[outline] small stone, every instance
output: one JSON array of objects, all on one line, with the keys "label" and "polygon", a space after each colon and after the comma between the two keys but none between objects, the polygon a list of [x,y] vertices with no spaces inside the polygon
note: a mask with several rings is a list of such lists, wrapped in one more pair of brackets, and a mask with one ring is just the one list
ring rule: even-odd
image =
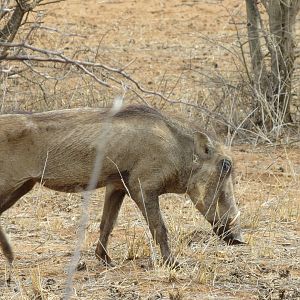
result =
[{"label": "small stone", "polygon": [[85,261],[80,261],[77,265],[76,270],[78,271],[82,271],[87,269],[87,267]]}]

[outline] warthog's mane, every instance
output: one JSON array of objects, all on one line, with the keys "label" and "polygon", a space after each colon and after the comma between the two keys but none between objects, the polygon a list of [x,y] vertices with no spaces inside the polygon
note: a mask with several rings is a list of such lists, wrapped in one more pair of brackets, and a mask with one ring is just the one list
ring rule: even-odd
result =
[{"label": "warthog's mane", "polygon": [[167,113],[165,114],[154,108],[144,105],[139,105],[130,105],[124,108],[119,112],[114,115],[114,117],[119,118],[132,118],[136,117],[145,118],[151,118],[154,120],[160,120],[164,122],[172,131],[176,131],[177,133],[181,133],[190,137],[192,137],[195,131],[199,131],[203,132],[209,136],[213,140],[217,141],[216,137],[211,135],[205,130],[201,126],[201,125],[196,122],[192,122],[185,117],[177,113]]},{"label": "warthog's mane", "polygon": [[145,117],[145,116],[154,118],[159,119],[165,119],[165,117],[161,112],[154,108],[144,105],[130,105],[126,107],[125,107],[115,114],[114,117],[124,118],[129,117]]}]

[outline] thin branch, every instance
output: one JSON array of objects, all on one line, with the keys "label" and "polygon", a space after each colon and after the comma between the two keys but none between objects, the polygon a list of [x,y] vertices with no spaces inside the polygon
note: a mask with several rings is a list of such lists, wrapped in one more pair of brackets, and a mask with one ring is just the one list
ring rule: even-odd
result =
[{"label": "thin branch", "polygon": [[[44,3],[39,3],[39,6],[43,6],[62,2],[66,1],[64,0],[52,0],[54,1],[42,2]],[[43,1],[45,0],[41,0],[39,1]]]},{"label": "thin branch", "polygon": [[231,13],[229,9],[227,9],[227,12],[229,15],[235,28],[237,39],[238,44],[240,49],[242,59],[242,63],[245,69],[247,77],[249,82],[252,82],[252,79],[249,70],[248,65],[246,61],[245,51],[243,46],[247,43],[242,43],[242,41],[239,30],[237,26],[237,24],[232,13]]}]

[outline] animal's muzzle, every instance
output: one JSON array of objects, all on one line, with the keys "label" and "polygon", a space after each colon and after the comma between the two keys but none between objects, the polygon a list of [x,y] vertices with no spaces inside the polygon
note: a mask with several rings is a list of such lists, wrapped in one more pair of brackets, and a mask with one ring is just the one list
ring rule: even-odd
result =
[{"label": "animal's muzzle", "polygon": [[235,245],[242,244],[246,244],[243,239],[242,237],[241,230],[239,229],[231,229],[227,228],[230,226],[226,225],[227,226],[223,225],[216,226],[217,225],[213,226],[213,231],[218,235],[220,239],[224,240],[228,245]]},{"label": "animal's muzzle", "polygon": [[227,159],[222,159],[224,160],[221,160],[219,164],[220,166],[221,172],[224,173],[229,173],[232,167],[232,165],[231,161]]}]

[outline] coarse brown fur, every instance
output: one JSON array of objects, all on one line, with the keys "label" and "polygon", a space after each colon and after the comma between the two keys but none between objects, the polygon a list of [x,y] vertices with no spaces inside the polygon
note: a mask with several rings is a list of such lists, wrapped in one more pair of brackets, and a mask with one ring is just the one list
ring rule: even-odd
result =
[{"label": "coarse brown fur", "polygon": [[[44,186],[54,190],[69,192],[77,192],[88,187],[98,148],[102,151],[103,159],[101,172],[96,187],[106,186],[106,191],[100,231],[100,236],[96,251],[96,256],[110,265],[111,260],[107,253],[107,242],[116,220],[125,195],[128,192],[146,218],[153,236],[160,246],[163,260],[171,264],[175,263],[169,248],[167,233],[160,211],[158,197],[165,193],[188,193],[195,205],[212,225],[215,232],[221,236],[228,242],[237,243],[241,242],[238,212],[234,199],[231,176],[232,160],[228,151],[221,145],[209,137],[196,126],[176,117],[170,117],[150,107],[139,105],[125,107],[112,117],[104,109],[82,108],[31,114],[13,114],[0,116],[0,167],[2,174],[0,181],[0,215],[31,189],[36,182],[42,182]],[[4,254],[9,261],[13,261],[13,253],[0,226],[0,243]]]}]

